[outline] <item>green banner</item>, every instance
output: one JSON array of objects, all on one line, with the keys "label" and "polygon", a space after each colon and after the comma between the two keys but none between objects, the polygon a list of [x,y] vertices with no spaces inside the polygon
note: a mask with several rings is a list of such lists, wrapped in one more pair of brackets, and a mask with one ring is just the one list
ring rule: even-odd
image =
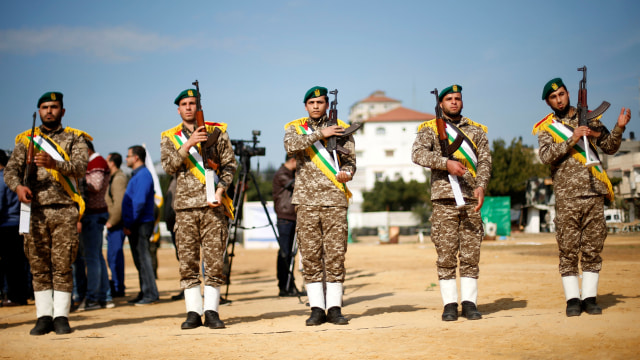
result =
[{"label": "green banner", "polygon": [[493,223],[497,224],[496,235],[501,236],[510,236],[511,231],[510,204],[510,197],[506,196],[500,196],[498,197],[485,197],[483,205],[481,209],[482,218],[484,223]]}]

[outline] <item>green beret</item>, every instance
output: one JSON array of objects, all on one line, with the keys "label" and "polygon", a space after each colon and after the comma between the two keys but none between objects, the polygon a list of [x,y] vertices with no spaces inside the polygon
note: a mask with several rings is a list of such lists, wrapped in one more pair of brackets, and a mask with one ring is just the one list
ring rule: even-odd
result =
[{"label": "green beret", "polygon": [[549,94],[555,91],[564,86],[566,87],[563,82],[561,78],[554,78],[545,84],[542,94],[542,100],[546,100]]},{"label": "green beret", "polygon": [[318,86],[314,86],[316,87],[313,87],[307,91],[304,97],[303,103],[307,104],[306,103],[310,98],[314,98],[324,96],[326,96],[328,92],[327,88],[322,87]]},{"label": "green beret", "polygon": [[47,92],[40,97],[37,104],[38,109],[42,103],[46,102],[55,101],[59,101],[62,107],[63,101],[63,94],[60,92]]},{"label": "green beret", "polygon": [[180,101],[184,98],[193,97],[197,97],[197,93],[196,89],[187,89],[183,91],[176,97],[176,98],[174,102],[175,105],[179,105]]},{"label": "green beret", "polygon": [[443,97],[450,93],[461,93],[462,88],[460,85],[454,84],[442,90],[439,94],[439,101],[442,101]]}]

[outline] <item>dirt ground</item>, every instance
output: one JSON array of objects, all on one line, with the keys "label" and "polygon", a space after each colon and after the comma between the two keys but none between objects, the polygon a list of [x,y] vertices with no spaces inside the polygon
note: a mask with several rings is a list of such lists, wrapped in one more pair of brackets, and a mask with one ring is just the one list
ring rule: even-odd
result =
[{"label": "dirt ground", "polygon": [[472,322],[462,318],[455,322],[441,322],[442,306],[435,269],[435,249],[427,236],[422,244],[414,237],[402,237],[399,244],[380,245],[375,238],[361,238],[359,242],[349,244],[343,313],[351,320],[345,327],[328,324],[316,327],[304,326],[310,309],[296,298],[278,298],[275,276],[276,250],[248,250],[237,246],[228,297],[232,302],[220,308],[221,317],[227,325],[227,329],[213,330],[204,327],[184,331],[179,328],[185,317],[184,301],[170,301],[171,296],[179,292],[177,262],[172,248],[164,247],[159,252],[158,284],[161,300],[158,304],[142,307],[129,306],[126,301],[138,292],[137,274],[128,251],[126,272],[127,298],[116,298],[116,308],[71,313],[70,320],[74,332],[69,335],[30,336],[29,331],[35,323],[34,305],[0,308],[0,359],[187,359],[203,358],[226,359],[470,359],[638,359],[640,334],[640,265],[640,234],[610,235],[605,246],[598,298],[604,315],[567,318],[564,314],[565,303],[557,265],[557,251],[553,234],[529,235],[515,234],[507,240],[485,241],[482,246],[479,307],[484,319]]}]

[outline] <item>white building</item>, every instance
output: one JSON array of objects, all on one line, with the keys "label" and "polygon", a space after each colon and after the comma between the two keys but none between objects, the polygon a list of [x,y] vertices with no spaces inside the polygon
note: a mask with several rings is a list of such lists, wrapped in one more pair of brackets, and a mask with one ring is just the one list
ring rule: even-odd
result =
[{"label": "white building", "polygon": [[373,189],[375,181],[387,178],[391,180],[402,178],[406,181],[415,180],[422,182],[426,181],[426,172],[424,168],[414,164],[411,160],[411,149],[417,133],[417,128],[422,122],[433,119],[435,115],[420,112],[402,107],[400,101],[389,98],[381,91],[376,91],[368,97],[358,102],[351,107],[349,120],[363,122],[363,127],[354,134],[356,146],[357,169],[354,179],[348,184],[353,196],[353,203],[350,207],[350,211],[360,212],[363,200],[362,191]]},{"label": "white building", "polygon": [[640,141],[635,141],[635,138],[631,132],[631,139],[623,141],[617,154],[613,156],[601,156],[609,178],[619,178],[622,180],[614,190],[616,193],[616,198],[620,198],[626,205],[629,209],[625,221],[632,222],[637,219],[636,213],[637,211],[636,206],[640,200]]}]

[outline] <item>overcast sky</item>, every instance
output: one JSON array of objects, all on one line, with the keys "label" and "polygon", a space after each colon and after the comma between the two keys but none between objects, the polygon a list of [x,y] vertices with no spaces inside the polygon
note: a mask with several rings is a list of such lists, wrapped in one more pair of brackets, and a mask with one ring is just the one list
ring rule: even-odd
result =
[{"label": "overcast sky", "polygon": [[113,150],[125,154],[130,145],[145,143],[155,162],[159,161],[160,133],[181,122],[172,100],[198,78],[206,121],[226,122],[232,139],[250,139],[252,130],[261,130],[261,146],[267,147],[267,156],[259,159],[261,168],[280,165],[285,154],[282,143],[285,123],[306,115],[301,99],[308,88],[317,85],[339,90],[338,107],[340,119],[347,120],[350,106],[379,89],[411,109],[433,113],[434,100],[429,91],[456,83],[463,86],[464,115],[489,127],[489,140],[522,138],[526,144],[538,144],[531,131],[533,125],[550,111],[540,96],[544,84],[553,77],[563,77],[575,104],[580,74],[577,67],[588,66],[588,98],[591,109],[606,100],[613,104],[602,120],[611,130],[622,107],[631,107],[632,118],[624,137],[632,131],[640,138],[640,38],[640,1],[439,1],[241,1],[79,1],[3,1],[0,5],[0,104],[4,110],[1,118],[0,148],[13,149],[15,135],[29,128],[38,98],[47,91],[63,91],[66,111],[62,124],[88,131],[95,139],[96,150],[105,155]]}]

